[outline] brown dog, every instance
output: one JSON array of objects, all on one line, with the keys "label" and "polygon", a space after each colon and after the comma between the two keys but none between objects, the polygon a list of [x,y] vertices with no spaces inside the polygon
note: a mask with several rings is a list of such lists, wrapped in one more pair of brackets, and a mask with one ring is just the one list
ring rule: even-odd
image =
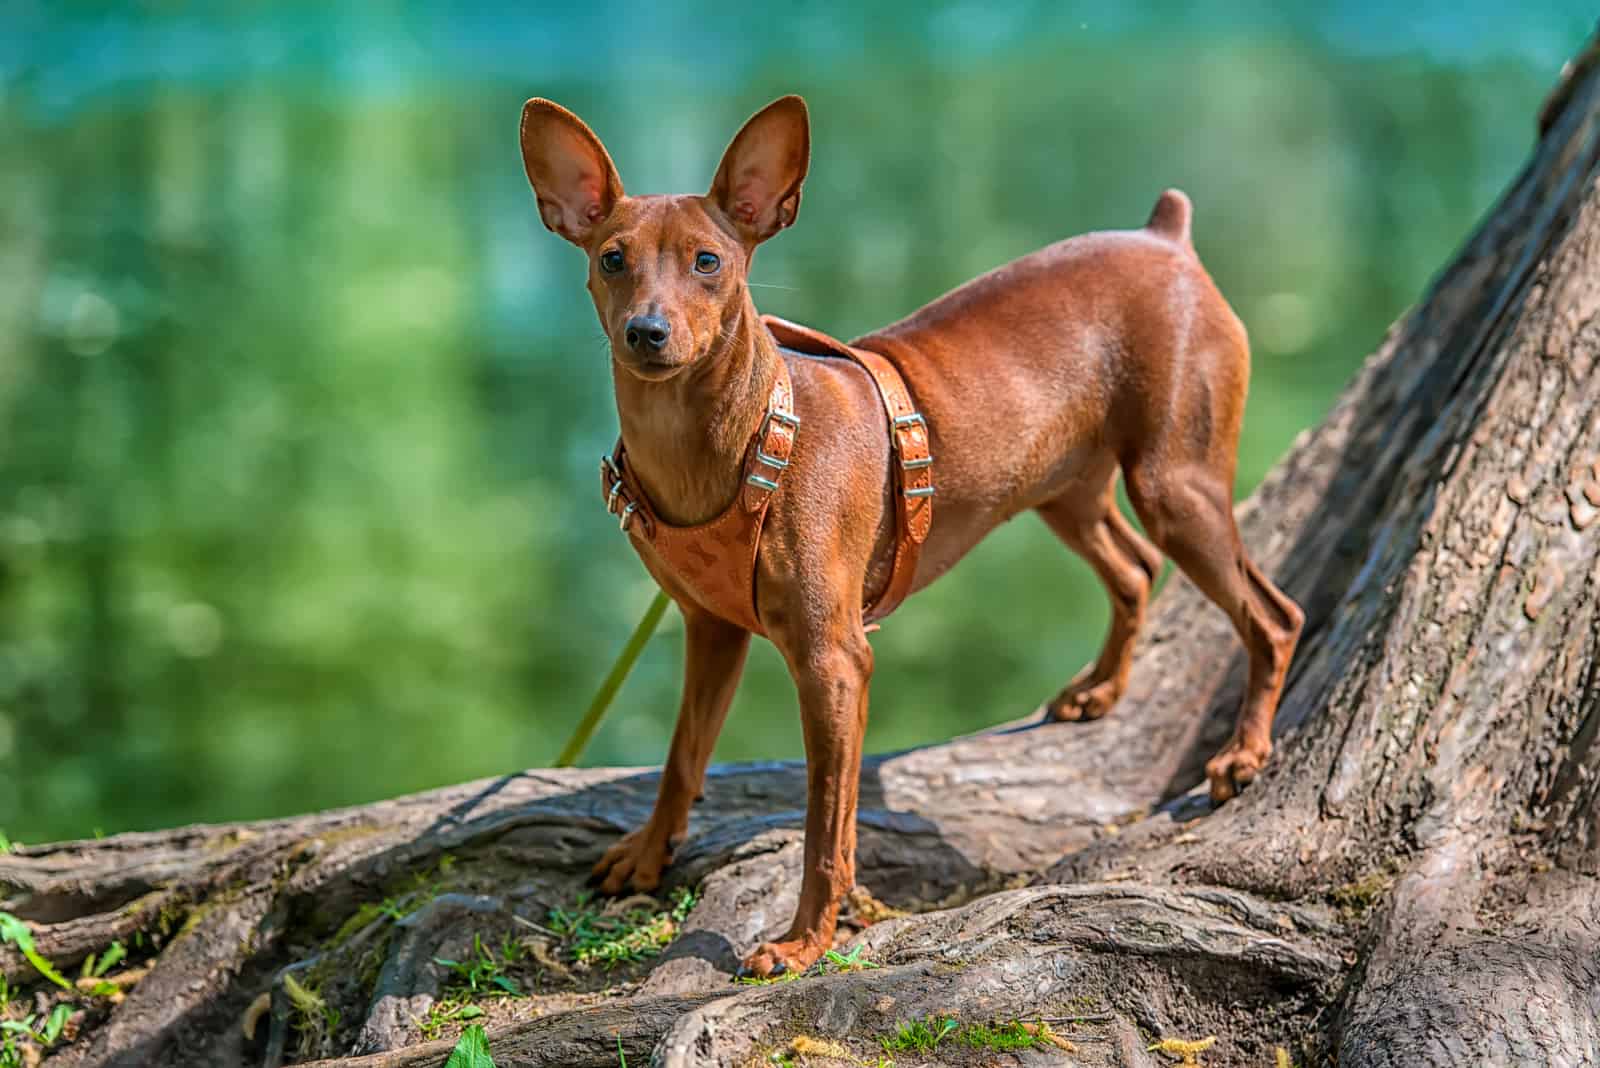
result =
[{"label": "brown dog", "polygon": [[[630,485],[659,528],[682,528],[740,514],[739,502],[756,492],[760,508],[744,576],[746,626],[715,610],[637,527],[632,504],[618,511],[651,572],[682,609],[686,631],[686,677],[679,716],[651,820],[613,846],[595,868],[607,892],[654,889],[682,834],[745,661],[751,629],[765,633],[785,657],[799,693],[809,776],[804,875],[797,913],[784,940],[756,947],[744,965],[759,976],[808,967],[832,944],[840,899],[854,884],[856,798],[872,659],[862,608],[888,588],[906,517],[884,403],[862,364],[782,350],[758,317],[745,281],[756,247],[795,220],[810,153],[806,106],[791,95],[755,114],[731,142],[707,195],[627,197],[606,148],[579,118],[545,99],[526,103],[520,143],[544,223],[587,253],[589,290],[609,341]],[[1099,658],[1046,706],[1049,717],[1070,720],[1103,717],[1122,693],[1160,555],[1117,511],[1113,490],[1118,469],[1149,537],[1231,618],[1249,654],[1248,688],[1231,742],[1206,765],[1213,799],[1223,802],[1257,775],[1271,749],[1270,726],[1304,616],[1247,558],[1231,514],[1236,446],[1247,392],[1247,335],[1191,248],[1187,197],[1166,191],[1143,230],[1088,234],[1051,245],[969,282],[898,323],[851,343],[898,366],[922,412],[937,468],[938,521],[925,531],[910,590],[933,582],[997,525],[1030,508],[1093,567],[1109,593],[1114,618]],[[789,404],[805,428],[784,436],[765,413]]]}]

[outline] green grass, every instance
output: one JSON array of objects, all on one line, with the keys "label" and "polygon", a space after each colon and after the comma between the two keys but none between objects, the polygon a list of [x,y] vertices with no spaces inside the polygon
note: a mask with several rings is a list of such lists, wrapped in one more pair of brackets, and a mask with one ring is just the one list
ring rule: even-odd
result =
[{"label": "green grass", "polygon": [[739,984],[757,986],[792,981],[811,976],[875,969],[881,966],[863,957],[864,945],[857,945],[847,954],[842,954],[835,950],[827,950],[821,959],[803,972],[787,971],[777,976],[761,977],[749,976],[736,979]]},{"label": "green grass", "polygon": [[524,997],[524,991],[504,972],[525,958],[525,950],[511,935],[504,936],[498,948],[493,948],[484,942],[481,935],[474,933],[472,955],[464,962],[434,957],[435,962],[448,968],[454,973],[441,998],[434,1003],[425,1017],[416,1021],[421,1035],[428,1040],[437,1039],[449,1025],[483,1017],[486,1011],[474,1002],[485,997]]},{"label": "green grass", "polygon": [[449,1025],[482,1017],[486,1011],[475,1003],[478,999],[489,997],[513,998],[525,996],[524,991],[506,973],[506,969],[525,960],[526,953],[521,944],[509,934],[504,935],[498,949],[486,944],[481,935],[474,933],[471,957],[463,961],[434,957],[435,962],[451,970],[453,977],[446,985],[441,998],[434,1003],[425,1017],[416,1021],[420,1033],[428,1040],[437,1039]]},{"label": "green grass", "polygon": [[377,918],[404,919],[437,897],[456,862],[456,856],[447,852],[434,865],[409,877],[403,887],[379,902],[367,902],[351,914],[327,940],[326,948],[337,950]]},{"label": "green grass", "polygon": [[[624,963],[643,961],[658,955],[673,939],[698,898],[687,888],[675,891],[667,908],[635,908],[608,916],[589,893],[580,894],[573,905],[549,910],[548,928],[538,928],[559,940],[559,950],[580,967],[602,967],[608,970]],[[470,954],[463,960],[433,958],[452,973],[440,996],[425,1016],[414,1021],[425,1040],[436,1040],[451,1026],[486,1015],[478,1001],[485,998],[515,998],[528,996],[508,972],[527,961],[529,952],[524,943],[507,933],[496,947],[475,932]],[[369,906],[369,916],[378,916],[377,908]],[[619,1045],[619,1061],[626,1062]]]},{"label": "green grass", "polygon": [[431,1041],[440,1038],[446,1026],[464,1021],[476,1019],[485,1015],[485,1010],[462,997],[446,997],[435,1002],[425,1017],[416,1021],[420,1033],[425,1040]]},{"label": "green grass", "polygon": [[283,977],[284,990],[290,1001],[292,1013],[291,1022],[299,1037],[299,1055],[303,1058],[311,1056],[321,1045],[324,1038],[335,1033],[342,1015],[322,997],[319,983],[302,984],[291,974],[285,973]]},{"label": "green grass", "polygon": [[0,943],[14,944],[39,975],[67,992],[71,996],[57,1002],[49,1011],[18,1015],[26,1005],[21,987],[0,976],[0,1068],[21,1068],[34,1060],[41,1049],[48,1051],[62,1038],[67,1023],[77,1010],[82,999],[116,993],[118,988],[110,983],[98,982],[111,968],[127,958],[127,947],[119,940],[97,953],[92,953],[84,960],[81,970],[82,988],[66,979],[36,948],[31,929],[23,921],[8,913],[0,912]]},{"label": "green grass", "polygon": [[[44,1017],[34,1012],[16,1019],[12,1015],[13,1004],[21,1004],[21,989],[0,977],[0,1068],[20,1068],[30,1062],[29,1045],[47,1050],[54,1046],[77,1006],[69,1001],[58,1002]],[[7,913],[0,912],[0,943],[14,944],[39,974],[69,992],[75,992],[75,988],[36,949],[30,928],[21,920]]]},{"label": "green grass", "polygon": [[901,1024],[893,1035],[880,1036],[880,1044],[888,1053],[932,1053],[942,1041],[959,1028],[957,1021],[948,1017],[931,1017]]},{"label": "green grass", "polygon": [[48,1050],[56,1043],[75,1007],[67,1002],[56,1005],[47,1017],[41,1022],[36,1014],[31,1014],[20,1020],[0,1019],[0,1068],[20,1068],[27,1063],[21,1042],[30,1041]]},{"label": "green grass", "polygon": [[1048,1027],[1041,1022],[1030,1027],[1019,1020],[995,1025],[978,1024],[969,1025],[960,1029],[953,1040],[971,1048],[995,1051],[1016,1051],[1047,1047],[1053,1045]]},{"label": "green grass", "polygon": [[100,954],[92,953],[84,960],[81,971],[81,978],[101,978],[113,967],[127,957],[127,947],[118,939]]},{"label": "green grass", "polygon": [[484,945],[480,934],[474,934],[472,957],[463,962],[434,957],[435,962],[455,972],[455,980],[446,988],[446,992],[454,991],[472,996],[490,995],[519,997],[524,993],[505,973],[507,967],[519,962],[525,957],[525,950],[509,935],[504,937],[497,952]]},{"label": "green grass", "polygon": [[328,949],[336,949],[373,922],[384,917],[397,922],[437,898],[456,861],[454,855],[446,853],[440,857],[435,865],[411,875],[402,888],[379,902],[363,904],[343,922],[326,943]]},{"label": "green grass", "polygon": [[751,986],[762,986],[796,981],[812,973],[808,972],[799,972],[787,971],[779,975],[763,977],[759,976],[746,976],[736,977],[735,982],[740,985]]},{"label": "green grass", "polygon": [[50,963],[35,948],[31,930],[23,921],[8,913],[0,912],[0,943],[9,943],[14,944],[35,969],[44,977],[64,989],[70,991],[74,989],[73,985],[57,972]]},{"label": "green grass", "polygon": [[962,1025],[952,1016],[933,1016],[923,1019],[902,1023],[893,1034],[880,1036],[880,1045],[889,1053],[932,1053],[943,1042],[978,1050],[997,1052],[1010,1052],[1061,1046],[1060,1038],[1042,1021],[1032,1024],[1018,1020],[1002,1023],[979,1023]]},{"label": "green grass", "polygon": [[[80,972],[77,988],[93,997],[103,997],[115,995],[119,989],[116,985],[102,979],[111,969],[127,958],[127,948],[119,939],[98,954],[92,953],[84,959]],[[89,980],[101,980],[96,983]]]},{"label": "green grass", "polygon": [[583,892],[571,908],[557,907],[548,912],[548,923],[573,961],[581,967],[602,967],[608,970],[624,963],[635,963],[658,956],[672,941],[697,900],[695,893],[687,888],[680,888],[672,893],[670,906],[664,909],[632,908],[611,917],[595,906],[593,894]]},{"label": "green grass", "polygon": [[848,972],[880,968],[879,964],[863,958],[864,946],[858,944],[847,954],[841,954],[834,950],[828,950],[812,969],[821,974],[832,972]]}]

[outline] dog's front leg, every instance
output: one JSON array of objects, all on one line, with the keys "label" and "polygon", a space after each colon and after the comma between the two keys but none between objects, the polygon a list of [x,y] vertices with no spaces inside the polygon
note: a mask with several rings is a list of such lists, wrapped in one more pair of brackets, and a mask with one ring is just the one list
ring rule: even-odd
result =
[{"label": "dog's front leg", "polygon": [[775,632],[772,637],[785,656],[798,688],[806,751],[808,788],[803,877],[798,905],[791,927],[782,941],[761,944],[746,959],[740,973],[768,976],[806,969],[832,947],[841,898],[854,886],[857,796],[873,656],[858,619],[840,619],[820,632],[789,637]]},{"label": "dog's front leg", "polygon": [[739,682],[750,641],[750,632],[695,609],[685,607],[685,681],[677,724],[660,781],[656,804],[649,821],[614,844],[594,867],[593,877],[602,879],[601,891],[614,895],[626,886],[647,893],[659,885],[662,870],[671,862],[673,848],[687,831],[690,809],[702,789],[706,768]]}]

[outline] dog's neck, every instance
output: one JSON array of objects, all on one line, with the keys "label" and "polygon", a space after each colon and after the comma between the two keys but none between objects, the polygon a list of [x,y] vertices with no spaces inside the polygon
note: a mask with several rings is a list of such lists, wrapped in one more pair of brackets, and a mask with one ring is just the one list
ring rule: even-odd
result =
[{"label": "dog's neck", "polygon": [[632,375],[613,360],[612,365],[621,430],[629,465],[657,515],[671,526],[688,526],[708,521],[723,512],[738,492],[748,445],[763,418],[781,357],[746,291],[726,317],[717,343],[684,372],[663,382],[647,382]]}]

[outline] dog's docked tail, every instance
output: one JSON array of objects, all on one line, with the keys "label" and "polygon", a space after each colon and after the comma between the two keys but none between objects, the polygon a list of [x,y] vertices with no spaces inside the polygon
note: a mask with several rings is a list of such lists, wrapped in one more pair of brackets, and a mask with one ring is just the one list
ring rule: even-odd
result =
[{"label": "dog's docked tail", "polygon": [[1192,206],[1188,197],[1179,189],[1167,189],[1159,196],[1146,225],[1146,229],[1192,248],[1190,229],[1192,213]]}]

